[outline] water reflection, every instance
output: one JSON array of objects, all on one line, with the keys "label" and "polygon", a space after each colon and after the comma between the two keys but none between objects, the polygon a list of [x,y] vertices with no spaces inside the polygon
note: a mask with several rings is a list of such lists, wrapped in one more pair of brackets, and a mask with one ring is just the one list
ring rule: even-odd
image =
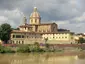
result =
[{"label": "water reflection", "polygon": [[35,53],[27,54],[29,53],[25,54],[0,54],[0,64],[85,64],[85,54],[84,53],[82,54],[69,55],[62,53]]},{"label": "water reflection", "polygon": [[80,59],[85,59],[85,53],[81,54],[79,54],[78,57]]}]

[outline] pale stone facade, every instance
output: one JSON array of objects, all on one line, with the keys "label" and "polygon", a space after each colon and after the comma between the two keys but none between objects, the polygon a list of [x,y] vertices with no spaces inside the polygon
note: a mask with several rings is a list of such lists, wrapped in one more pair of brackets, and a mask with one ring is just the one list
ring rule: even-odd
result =
[{"label": "pale stone facade", "polygon": [[25,16],[23,20],[23,25],[22,25],[18,27],[20,29],[18,30],[13,30],[11,34],[11,43],[20,44],[33,44],[34,42],[45,43],[45,38],[49,39],[48,40],[47,43],[52,44],[62,44],[69,43],[67,44],[74,43],[73,35],[74,34],[69,31],[64,31],[60,32],[58,31],[58,27],[56,23],[43,23],[45,24],[41,23],[41,19],[40,15],[37,11],[37,8],[35,7],[33,12],[30,17],[30,24],[27,24],[27,20]]}]

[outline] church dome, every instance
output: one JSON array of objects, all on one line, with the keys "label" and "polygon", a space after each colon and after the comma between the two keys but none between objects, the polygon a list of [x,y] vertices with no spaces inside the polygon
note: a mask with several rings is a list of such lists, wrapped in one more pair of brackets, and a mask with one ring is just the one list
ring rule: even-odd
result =
[{"label": "church dome", "polygon": [[40,18],[40,14],[37,12],[37,8],[35,6],[32,14],[31,12],[30,18]]}]

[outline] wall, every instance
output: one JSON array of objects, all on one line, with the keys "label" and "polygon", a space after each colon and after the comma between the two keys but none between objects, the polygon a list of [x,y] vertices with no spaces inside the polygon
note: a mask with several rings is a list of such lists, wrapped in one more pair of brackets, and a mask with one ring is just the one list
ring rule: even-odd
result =
[{"label": "wall", "polygon": [[[74,36],[69,33],[67,33],[61,34],[63,33],[53,34],[41,34],[35,33],[37,34],[33,33],[12,33],[11,36],[12,43],[23,44],[33,44],[34,42],[45,43],[45,38],[48,38],[47,43],[52,44],[66,44],[67,43],[68,44],[75,43],[74,39],[71,38]],[[13,35],[23,35],[25,37],[23,38],[13,38]],[[62,39],[62,37],[63,37],[63,38]],[[66,38],[65,39],[65,37],[66,37]],[[14,41],[14,42],[13,43],[13,41]]]},{"label": "wall", "polygon": [[38,32],[51,32],[51,25],[39,25],[38,28]]}]

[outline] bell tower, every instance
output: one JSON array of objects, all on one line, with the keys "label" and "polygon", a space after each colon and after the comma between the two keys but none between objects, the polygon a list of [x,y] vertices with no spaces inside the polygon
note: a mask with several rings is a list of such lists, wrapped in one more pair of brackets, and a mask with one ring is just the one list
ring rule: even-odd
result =
[{"label": "bell tower", "polygon": [[32,14],[31,12],[30,19],[30,24],[40,24],[41,20],[40,14],[38,12],[36,7],[35,6]]},{"label": "bell tower", "polygon": [[23,18],[23,25],[26,25],[27,24],[27,20],[25,15]]}]

